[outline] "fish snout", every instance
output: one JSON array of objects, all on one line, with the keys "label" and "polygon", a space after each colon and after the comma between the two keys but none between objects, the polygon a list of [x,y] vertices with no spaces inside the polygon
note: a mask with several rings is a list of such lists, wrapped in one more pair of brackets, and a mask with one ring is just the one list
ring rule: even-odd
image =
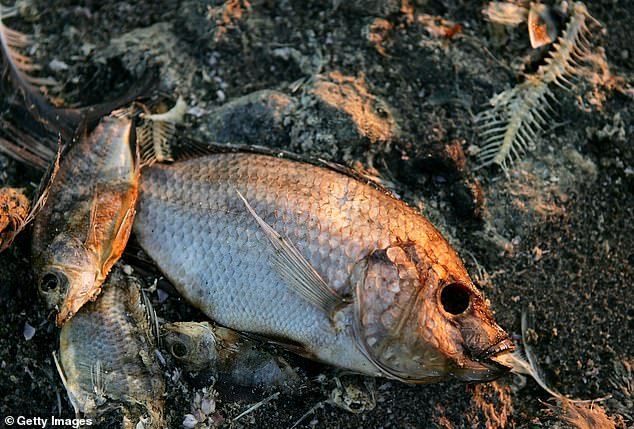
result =
[{"label": "fish snout", "polygon": [[513,342],[505,331],[494,322],[485,318],[471,318],[461,326],[461,331],[463,339],[463,346],[469,357],[476,361],[482,362],[501,353],[512,351],[515,347]]},{"label": "fish snout", "polygon": [[505,333],[506,337],[502,339],[497,343],[482,351],[477,355],[473,355],[473,358],[479,361],[485,360],[499,355],[503,353],[511,353],[515,348],[515,344]]},{"label": "fish snout", "polygon": [[64,297],[67,293],[69,286],[69,279],[63,272],[56,270],[49,270],[45,272],[38,278],[37,283],[38,293],[44,298],[47,308],[51,309],[59,307]]},{"label": "fish snout", "polygon": [[76,314],[81,308],[85,304],[89,301],[94,301],[101,291],[101,282],[97,280],[99,274],[91,271],[78,271],[76,272],[68,271],[71,278],[66,291],[64,295],[61,295],[61,301],[56,319],[57,326],[61,327]]},{"label": "fish snout", "polygon": [[463,330],[465,353],[465,359],[457,363],[451,371],[455,376],[464,381],[469,382],[475,381],[480,382],[491,381],[502,376],[510,370],[510,366],[505,364],[496,358],[500,355],[504,355],[511,352],[516,347],[510,338],[502,329],[495,325],[492,330],[495,337],[489,337],[486,335],[482,335],[482,331],[476,333],[471,330],[467,333]]}]

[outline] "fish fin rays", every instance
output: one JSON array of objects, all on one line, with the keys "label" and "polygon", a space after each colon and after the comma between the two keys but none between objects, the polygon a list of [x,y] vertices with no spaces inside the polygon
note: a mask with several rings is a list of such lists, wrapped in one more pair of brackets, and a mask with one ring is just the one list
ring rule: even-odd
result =
[{"label": "fish fin rays", "polygon": [[282,236],[259,216],[243,195],[237,189],[236,192],[258,224],[274,248],[272,266],[290,288],[308,302],[321,309],[330,317],[342,306],[348,303],[333,289],[328,284],[304,257],[288,238]]},{"label": "fish fin rays", "polygon": [[127,243],[132,228],[132,224],[136,213],[135,204],[131,204],[122,216],[118,217],[118,221],[114,226],[114,235],[112,239],[104,243],[103,238],[98,235],[97,226],[109,211],[106,206],[104,213],[100,213],[99,198],[99,191],[95,190],[90,213],[90,223],[88,229],[88,233],[84,245],[88,248],[102,248],[105,258],[101,260],[101,267],[100,265],[101,276],[105,279],[111,268],[120,258],[123,252],[123,248],[120,248],[120,243]]},{"label": "fish fin rays", "polygon": [[59,85],[53,78],[33,77],[33,72],[43,69],[24,53],[35,43],[33,37],[10,28],[5,25],[2,18],[16,16],[15,9],[5,7],[0,5],[0,92],[8,100],[13,109],[24,109],[41,125],[50,133],[56,134],[60,131],[65,140],[70,140],[75,136],[77,128],[84,126],[90,129],[104,116],[109,114],[113,110],[130,102],[142,96],[152,93],[158,84],[158,69],[152,65],[123,93],[104,102],[80,108],[54,106],[42,92],[39,87]]},{"label": "fish fin rays", "polygon": [[163,113],[159,113],[151,114],[144,106],[144,112],[138,116],[143,120],[138,129],[137,136],[140,150],[142,165],[151,165],[157,162],[175,161],[175,159],[172,152],[176,133],[176,125],[183,123],[185,115],[187,111],[187,105],[181,96],[179,97],[173,107],[169,110]]},{"label": "fish fin rays", "polygon": [[290,338],[268,333],[263,334],[248,332],[241,332],[241,335],[252,340],[273,344],[281,347],[296,354],[312,360],[319,360],[319,358],[312,352],[307,349],[305,345]]},{"label": "fish fin rays", "polygon": [[[134,204],[125,211],[125,213],[121,221],[117,226],[115,236],[111,242],[115,244],[122,243],[126,244],[131,232],[133,222],[136,212]],[[116,247],[112,247],[108,253],[108,257],[104,262],[101,268],[103,277],[105,278],[112,267],[120,258],[124,249]]]}]

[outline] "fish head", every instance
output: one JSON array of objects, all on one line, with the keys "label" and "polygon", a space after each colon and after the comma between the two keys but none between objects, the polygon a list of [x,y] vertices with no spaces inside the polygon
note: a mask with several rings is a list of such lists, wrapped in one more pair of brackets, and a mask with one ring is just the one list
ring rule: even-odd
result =
[{"label": "fish head", "polygon": [[484,381],[494,379],[505,373],[510,368],[492,358],[513,348],[513,344],[506,332],[497,325],[482,295],[473,284],[457,255],[451,249],[447,263],[435,255],[430,257],[424,248],[413,243],[400,243],[385,249],[376,251],[357,264],[352,272],[351,283],[356,289],[354,332],[361,350],[383,375],[411,383],[429,383],[451,376],[466,381]]},{"label": "fish head", "polygon": [[53,241],[39,259],[36,281],[39,293],[44,299],[48,308],[57,310],[56,324],[60,327],[75,314],[87,301],[95,299],[100,290],[99,272],[94,269],[98,266],[95,252],[86,247],[82,241],[61,232]]},{"label": "fish head", "polygon": [[213,329],[209,323],[205,322],[178,322],[162,325],[164,342],[168,350],[175,359],[189,371],[196,372],[207,369],[211,369],[215,368],[218,357],[218,342]]}]

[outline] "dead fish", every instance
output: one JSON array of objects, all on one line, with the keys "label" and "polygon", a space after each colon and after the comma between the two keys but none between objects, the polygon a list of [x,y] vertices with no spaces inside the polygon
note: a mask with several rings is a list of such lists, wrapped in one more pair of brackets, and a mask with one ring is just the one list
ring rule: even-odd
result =
[{"label": "dead fish", "polygon": [[57,310],[56,324],[60,327],[77,312],[87,301],[95,299],[108,272],[122,254],[130,233],[137,199],[140,162],[132,119],[112,115],[103,118],[97,127],[88,135],[73,143],[61,162],[58,173],[50,188],[48,201],[34,220],[32,253],[38,289],[49,307]]},{"label": "dead fish", "polygon": [[175,359],[188,371],[196,372],[203,371],[211,371],[219,377],[220,381],[239,386],[268,388],[278,386],[292,386],[299,380],[299,376],[284,359],[259,348],[256,342],[230,329],[214,326],[207,322],[176,322],[162,325],[164,344]]},{"label": "dead fish", "polygon": [[188,301],[223,326],[263,336],[309,358],[365,374],[383,376],[411,383],[433,382],[449,376],[468,381],[490,380],[504,373],[509,367],[490,359],[513,348],[510,338],[496,323],[480,291],[473,284],[456,252],[425,217],[388,193],[330,164],[321,166],[263,154],[236,152],[214,153],[169,165],[156,165],[146,169],[142,175],[134,230],[142,247]]},{"label": "dead fish", "polygon": [[6,248],[11,240],[14,234],[26,220],[30,210],[30,203],[22,191],[14,188],[0,188],[0,251]]},{"label": "dead fish", "polygon": [[[54,179],[59,168],[60,147],[57,152],[42,178],[31,204],[20,191],[10,188],[4,188],[0,190],[0,253],[8,248],[13,242],[17,236],[36,216],[45,204],[47,200],[53,179]],[[13,150],[18,148],[0,137],[0,150],[9,148],[9,146],[2,146],[8,143]],[[18,158],[23,157],[20,153],[15,155]]]},{"label": "dead fish", "polygon": [[[126,275],[120,266],[115,266],[106,281],[104,290],[98,300],[83,307],[77,315],[63,326],[60,336],[59,361],[62,378],[74,408],[87,417],[99,417],[107,410],[119,407],[124,412],[124,428],[166,428],[162,415],[165,386],[161,369],[154,356],[157,341],[151,320],[153,311],[140,292],[140,284],[134,277]],[[136,426],[139,421],[145,422],[140,426]]]}]

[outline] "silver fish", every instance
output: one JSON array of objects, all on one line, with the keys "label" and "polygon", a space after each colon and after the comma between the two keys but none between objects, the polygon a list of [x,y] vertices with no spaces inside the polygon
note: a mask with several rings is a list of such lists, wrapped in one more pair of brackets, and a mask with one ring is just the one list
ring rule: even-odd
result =
[{"label": "silver fish", "polygon": [[263,336],[307,357],[361,373],[415,383],[433,382],[451,376],[467,381],[488,380],[503,374],[508,368],[490,359],[514,348],[507,334],[495,323],[483,297],[471,281],[459,257],[443,237],[423,216],[385,191],[331,168],[260,154],[236,152],[211,154],[170,165],[156,165],[146,169],[142,175],[134,230],[142,247],[188,301],[223,326]]}]

